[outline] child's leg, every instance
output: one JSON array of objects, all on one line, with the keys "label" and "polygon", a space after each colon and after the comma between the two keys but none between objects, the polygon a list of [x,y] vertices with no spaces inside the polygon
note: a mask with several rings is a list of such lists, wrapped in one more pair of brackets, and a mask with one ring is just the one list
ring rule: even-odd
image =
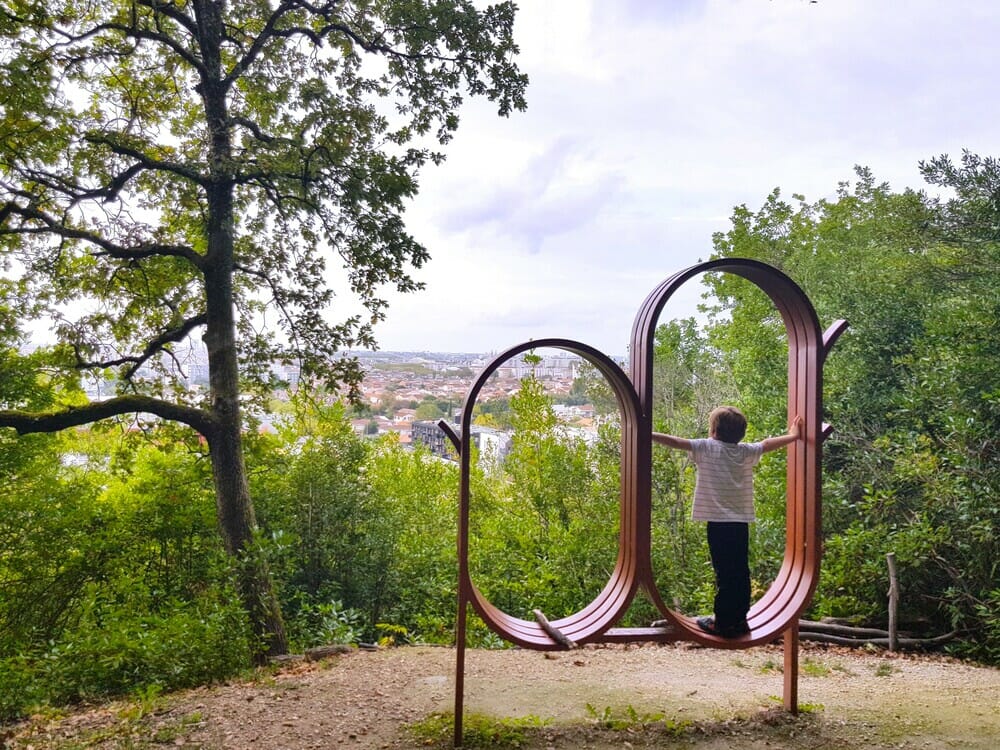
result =
[{"label": "child's leg", "polygon": [[715,599],[715,625],[720,630],[738,628],[744,623],[750,604],[750,576],[748,560],[749,548],[749,528],[747,523],[731,523],[709,522],[707,526],[708,540],[712,563],[716,578],[717,592]]}]

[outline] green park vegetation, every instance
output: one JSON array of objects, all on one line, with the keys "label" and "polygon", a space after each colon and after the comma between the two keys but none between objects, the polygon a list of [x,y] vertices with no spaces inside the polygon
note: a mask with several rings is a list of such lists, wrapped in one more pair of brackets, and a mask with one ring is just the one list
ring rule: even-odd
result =
[{"label": "green park vegetation", "polygon": [[[53,388],[112,375],[117,385],[111,397],[90,399],[63,389],[34,411],[4,397],[0,425],[27,435],[57,431],[139,412],[195,430],[207,444],[219,531],[227,554],[236,564],[233,586],[249,616],[258,661],[287,652],[288,639],[271,574],[254,536],[258,526],[243,446],[244,412],[270,397],[276,383],[271,366],[295,363],[304,381],[355,394],[361,366],[341,350],[374,346],[374,327],[385,315],[387,290],[414,291],[422,286],[410,274],[430,257],[403,224],[404,204],[416,194],[419,170],[442,161],[464,99],[479,96],[494,102],[501,117],[524,108],[527,78],[515,64],[514,5],[505,1],[481,10],[464,0],[347,4],[336,2],[223,3],[210,0],[185,3],[127,0],[95,4],[78,0],[15,0],[0,7],[2,122],[0,133],[0,307],[9,333],[29,324],[51,332],[57,342],[37,357]],[[207,348],[209,394],[188,388],[180,375],[188,365],[174,349],[190,335],[200,336]],[[345,272],[337,290],[330,285],[338,267]],[[333,309],[338,295],[352,301]]]},{"label": "green park vegetation", "polygon": [[[452,642],[455,613],[457,468],[426,453],[353,433],[347,403],[320,407],[305,389],[275,417],[277,435],[246,429],[267,411],[273,362],[300,363],[303,382],[331,388],[358,383],[360,371],[340,350],[373,344],[373,326],[385,315],[381,288],[419,289],[408,273],[428,257],[401,221],[420,167],[440,161],[464,94],[488,96],[504,115],[523,106],[524,77],[513,63],[512,4],[481,10],[461,1],[385,3],[342,17],[340,3],[21,2],[0,13],[3,120],[0,147],[0,688],[0,719],[14,719],[38,708],[126,693],[145,695],[223,679],[275,655],[327,642]],[[935,633],[958,631],[955,654],[1000,664],[1000,590],[997,586],[1000,464],[1000,164],[967,152],[957,164],[943,155],[922,165],[926,181],[947,197],[891,190],[862,169],[831,198],[813,203],[774,191],[758,209],[736,207],[728,230],[714,237],[714,256],[749,257],[777,266],[804,288],[825,324],[844,317],[852,324],[825,365],[825,418],[834,428],[824,454],[824,561],[811,613],[879,623],[886,609],[885,553],[897,555],[904,619]],[[536,607],[553,618],[579,610],[602,588],[614,563],[618,521],[619,439],[606,384],[590,373],[573,390],[603,412],[597,441],[586,442],[560,430],[542,382],[529,375],[507,404],[481,406],[479,418],[515,430],[502,467],[473,471],[472,562],[476,583],[502,609],[525,618]],[[751,439],[785,430],[786,344],[779,314],[756,288],[736,277],[706,276],[708,322],[661,321],[656,354],[657,430],[704,435],[706,412],[722,401],[737,403],[751,416]],[[653,555],[660,591],[690,613],[709,609],[713,586],[701,529],[688,520],[693,477],[682,453],[655,451]],[[759,594],[775,575],[784,543],[784,458],[770,455],[758,473],[759,520],[753,531],[753,576]],[[209,352],[210,392],[184,390],[174,346],[190,335],[204,336]],[[319,314],[334,302],[325,269],[338,256],[367,313],[335,325]],[[94,373],[114,374],[117,392],[91,401],[81,386]],[[25,353],[26,330],[48,322],[56,343]],[[497,638],[475,622],[468,633],[473,646],[500,646]],[[628,615],[638,625],[657,614],[640,601]]]}]

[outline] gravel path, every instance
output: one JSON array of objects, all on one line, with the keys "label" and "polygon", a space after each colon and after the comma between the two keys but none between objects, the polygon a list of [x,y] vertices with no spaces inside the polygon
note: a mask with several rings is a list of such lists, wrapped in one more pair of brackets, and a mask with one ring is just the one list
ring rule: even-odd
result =
[{"label": "gravel path", "polygon": [[[978,667],[939,657],[895,657],[810,646],[801,655],[800,703],[804,710],[796,719],[780,710],[783,683],[781,648],[760,647],[744,651],[719,651],[683,645],[592,648],[554,654],[517,650],[467,652],[465,716],[477,713],[499,718],[539,717],[546,725],[529,739],[530,748],[686,747],[716,750],[738,744],[742,748],[969,748],[993,750],[1000,746],[1000,670]],[[5,748],[154,747],[198,747],[207,749],[414,748],[428,745],[407,732],[406,727],[435,713],[453,710],[455,651],[447,648],[409,647],[371,652],[353,652],[315,664],[298,663],[256,680],[182,692],[148,704],[117,703],[0,730]],[[450,746],[448,733],[438,747]]]}]

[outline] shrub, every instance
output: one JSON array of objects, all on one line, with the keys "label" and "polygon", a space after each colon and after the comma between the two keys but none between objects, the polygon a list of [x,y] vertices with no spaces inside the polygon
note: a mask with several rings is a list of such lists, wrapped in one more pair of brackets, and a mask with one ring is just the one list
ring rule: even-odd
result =
[{"label": "shrub", "polygon": [[204,684],[225,678],[249,666],[250,642],[244,612],[235,604],[207,598],[193,603],[176,602],[162,613],[152,614],[127,607],[115,607],[94,597],[79,622],[36,653],[15,655],[0,661],[0,718],[7,720],[23,716],[40,704],[58,705],[158,688],[170,690]]}]

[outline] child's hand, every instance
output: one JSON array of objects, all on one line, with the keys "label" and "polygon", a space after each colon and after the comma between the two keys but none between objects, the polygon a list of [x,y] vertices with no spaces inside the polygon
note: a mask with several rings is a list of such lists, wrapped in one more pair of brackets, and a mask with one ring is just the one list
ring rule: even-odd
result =
[{"label": "child's hand", "polygon": [[801,415],[796,415],[793,419],[788,433],[796,438],[800,436],[801,431],[804,421]]}]

